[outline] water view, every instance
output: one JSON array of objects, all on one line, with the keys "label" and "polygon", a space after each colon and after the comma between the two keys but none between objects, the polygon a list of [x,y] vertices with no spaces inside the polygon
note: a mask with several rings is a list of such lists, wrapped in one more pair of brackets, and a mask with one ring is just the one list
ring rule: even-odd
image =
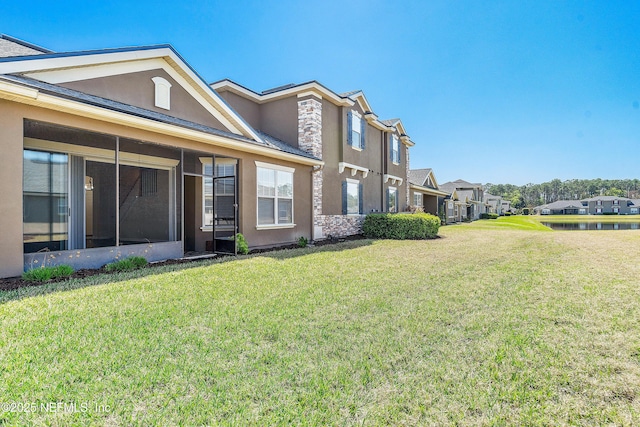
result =
[{"label": "water view", "polygon": [[555,230],[636,230],[640,229],[640,222],[622,222],[618,223],[586,222],[544,222],[543,220],[542,224]]}]

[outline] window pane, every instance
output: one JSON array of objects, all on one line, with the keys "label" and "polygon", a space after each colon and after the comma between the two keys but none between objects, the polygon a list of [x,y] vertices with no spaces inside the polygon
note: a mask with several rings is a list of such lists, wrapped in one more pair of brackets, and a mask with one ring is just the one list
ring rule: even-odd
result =
[{"label": "window pane", "polygon": [[359,214],[359,184],[355,183],[347,182],[347,214]]},{"label": "window pane", "polygon": [[262,168],[257,168],[258,192],[258,196],[275,196],[275,172],[276,171]]},{"label": "window pane", "polygon": [[292,199],[278,199],[278,224],[288,224],[292,223]]},{"label": "window pane", "polygon": [[279,171],[277,172],[278,188],[278,197],[293,198],[293,174],[288,172]]},{"label": "window pane", "polygon": [[204,205],[203,222],[203,226],[213,226],[213,178],[207,177],[203,177],[204,187]]},{"label": "window pane", "polygon": [[274,207],[275,199],[271,198],[258,198],[258,224],[275,224]]}]

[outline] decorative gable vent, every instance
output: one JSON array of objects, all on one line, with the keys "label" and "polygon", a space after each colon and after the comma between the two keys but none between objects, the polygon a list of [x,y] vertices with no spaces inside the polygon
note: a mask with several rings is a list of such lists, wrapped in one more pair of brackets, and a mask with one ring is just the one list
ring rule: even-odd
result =
[{"label": "decorative gable vent", "polygon": [[155,85],[155,106],[163,109],[170,110],[170,89],[172,85],[165,79],[161,77],[153,77],[152,80]]}]

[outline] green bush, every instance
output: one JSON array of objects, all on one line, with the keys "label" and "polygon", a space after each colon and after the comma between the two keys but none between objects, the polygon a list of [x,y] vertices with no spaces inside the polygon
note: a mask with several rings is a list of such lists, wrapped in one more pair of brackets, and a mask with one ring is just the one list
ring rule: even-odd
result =
[{"label": "green bush", "polygon": [[481,214],[480,215],[480,219],[496,219],[500,216],[498,214],[494,213],[483,213]]},{"label": "green bush", "polygon": [[302,236],[298,239],[298,246],[302,248],[306,247],[308,244],[308,240],[306,237]]},{"label": "green bush", "polygon": [[42,267],[29,270],[25,272],[22,276],[24,280],[35,282],[45,282],[52,279],[56,279],[61,278],[68,277],[73,274],[74,270],[71,266],[67,265],[60,265],[58,266],[46,267]]},{"label": "green bush", "polygon": [[366,216],[363,226],[363,232],[367,237],[372,238],[404,240],[409,239],[427,239],[436,237],[440,226],[440,219],[433,215],[424,213],[406,214],[373,213]]},{"label": "green bush", "polygon": [[237,253],[242,254],[247,254],[249,251],[249,247],[247,242],[245,238],[241,233],[237,233],[236,236],[236,243]]},{"label": "green bush", "polygon": [[145,266],[149,263],[147,261],[144,257],[138,256],[134,256],[110,263],[104,266],[105,270],[108,272],[118,272],[134,270]]}]

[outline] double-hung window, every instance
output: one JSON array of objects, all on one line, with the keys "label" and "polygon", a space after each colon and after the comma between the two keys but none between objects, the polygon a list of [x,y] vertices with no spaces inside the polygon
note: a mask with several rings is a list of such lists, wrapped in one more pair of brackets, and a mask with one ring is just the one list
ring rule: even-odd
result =
[{"label": "double-hung window", "polygon": [[268,226],[293,225],[293,175],[294,169],[257,162],[257,170],[258,226]]},{"label": "double-hung window", "polygon": [[400,164],[400,146],[398,137],[396,135],[392,135],[391,138],[391,161],[396,164]]},{"label": "double-hung window", "polygon": [[365,123],[360,114],[355,111],[350,111],[348,118],[348,145],[349,145],[356,149],[361,150],[365,148]]},{"label": "double-hung window", "polygon": [[414,193],[414,206],[418,207],[422,207],[423,205],[423,197],[422,193]]}]

